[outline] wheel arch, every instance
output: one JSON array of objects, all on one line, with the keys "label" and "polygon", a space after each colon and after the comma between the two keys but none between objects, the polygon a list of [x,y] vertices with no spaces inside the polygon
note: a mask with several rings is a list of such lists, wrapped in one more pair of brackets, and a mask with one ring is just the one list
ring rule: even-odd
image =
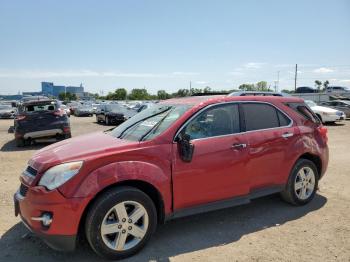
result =
[{"label": "wheel arch", "polygon": [[317,169],[319,177],[320,175],[321,177],[322,171],[322,161],[320,157],[314,154],[308,152],[303,154],[296,160],[302,159],[306,159],[312,161],[315,165]]}]

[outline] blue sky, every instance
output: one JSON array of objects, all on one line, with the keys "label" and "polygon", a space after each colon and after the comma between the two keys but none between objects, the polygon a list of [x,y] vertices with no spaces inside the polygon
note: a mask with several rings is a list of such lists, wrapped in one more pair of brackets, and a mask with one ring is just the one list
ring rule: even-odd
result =
[{"label": "blue sky", "polygon": [[133,0],[123,1],[57,1],[45,0],[27,1],[1,0],[0,5],[0,94],[12,94],[21,91],[40,91],[40,81],[51,81],[60,85],[77,85],[82,83],[88,91],[106,93],[120,87],[129,89],[146,87],[152,94],[161,88],[171,92],[181,88],[188,88],[191,80],[193,87],[200,88],[209,86],[213,89],[232,89],[243,83],[251,83],[264,80],[273,86],[279,70],[280,80],[279,85],[280,89],[292,89],[294,85],[294,67],[297,62],[300,70],[298,85],[314,86],[314,79],[330,80],[331,84],[350,86],[350,0],[308,1],[253,1],[249,0],[241,1],[202,0],[194,1],[140,1]]}]

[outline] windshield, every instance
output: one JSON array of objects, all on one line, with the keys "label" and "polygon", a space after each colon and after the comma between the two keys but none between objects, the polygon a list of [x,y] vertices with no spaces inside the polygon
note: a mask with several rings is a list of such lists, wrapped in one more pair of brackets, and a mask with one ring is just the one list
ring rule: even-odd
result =
[{"label": "windshield", "polygon": [[314,102],[310,100],[307,100],[305,101],[306,103],[309,107],[314,107],[318,105]]},{"label": "windshield", "polygon": [[134,141],[149,140],[160,134],[164,131],[182,115],[192,106],[186,105],[173,105],[159,104],[143,111],[137,114],[133,117],[128,120],[111,131],[112,135],[118,138]]},{"label": "windshield", "polygon": [[113,105],[106,105],[106,111],[115,113],[119,113],[125,111],[123,110],[125,109],[120,106],[115,104]]}]

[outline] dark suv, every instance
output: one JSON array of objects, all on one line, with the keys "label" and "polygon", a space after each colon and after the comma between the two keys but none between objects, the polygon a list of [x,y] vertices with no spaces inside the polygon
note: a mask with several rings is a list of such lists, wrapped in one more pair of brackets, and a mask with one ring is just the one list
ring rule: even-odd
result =
[{"label": "dark suv", "polygon": [[[15,117],[14,122],[15,137],[16,145],[20,147],[25,145],[29,145],[33,141],[40,142],[44,142],[52,141],[52,138],[59,139],[71,138],[71,132],[69,120],[64,110],[60,109],[58,102],[55,100],[45,99],[43,100],[38,100],[25,102],[19,105],[18,111],[18,115]],[[47,139],[51,137],[51,141]]]}]

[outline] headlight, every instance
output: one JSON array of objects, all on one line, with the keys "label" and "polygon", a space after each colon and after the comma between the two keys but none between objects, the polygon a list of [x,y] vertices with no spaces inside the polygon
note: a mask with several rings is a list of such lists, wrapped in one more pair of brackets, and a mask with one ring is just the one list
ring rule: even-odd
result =
[{"label": "headlight", "polygon": [[81,168],[83,164],[83,161],[79,161],[75,162],[66,163],[58,165],[57,165],[47,170],[42,177],[39,182],[39,185],[44,186],[48,189],[52,190],[62,185],[78,173]]}]

